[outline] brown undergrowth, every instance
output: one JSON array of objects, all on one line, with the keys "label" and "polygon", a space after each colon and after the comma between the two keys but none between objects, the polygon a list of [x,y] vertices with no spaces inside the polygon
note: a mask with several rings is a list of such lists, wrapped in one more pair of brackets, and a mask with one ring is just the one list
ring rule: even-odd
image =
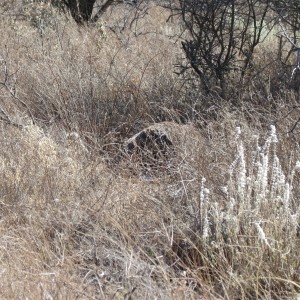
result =
[{"label": "brown undergrowth", "polygon": [[[182,81],[174,72],[174,65],[181,54],[180,45],[176,39],[181,27],[175,17],[167,23],[168,12],[152,4],[143,18],[128,24],[133,12],[126,6],[114,9],[96,26],[78,28],[70,18],[53,10],[43,16],[52,19],[43,27],[25,16],[16,20],[7,14],[0,22],[4,30],[0,45],[0,105],[1,111],[0,146],[0,299],[7,299],[292,299],[300,293],[299,264],[299,146],[296,126],[298,118],[297,94],[282,87],[278,94],[271,94],[267,81],[264,91],[258,90],[255,79],[244,91],[239,107],[221,102],[218,96],[212,99],[182,87]],[[142,165],[129,156],[116,160],[124,142],[134,134],[153,124],[166,131],[172,140],[172,157],[163,161],[167,166],[145,175]],[[209,109],[195,111],[204,100],[212,104]],[[259,55],[268,57],[262,48]],[[271,96],[261,105],[269,91]]]}]

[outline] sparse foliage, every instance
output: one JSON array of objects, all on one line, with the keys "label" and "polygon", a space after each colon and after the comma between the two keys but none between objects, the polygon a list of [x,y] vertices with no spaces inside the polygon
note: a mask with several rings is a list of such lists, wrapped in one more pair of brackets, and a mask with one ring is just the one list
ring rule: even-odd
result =
[{"label": "sparse foliage", "polygon": [[[188,0],[181,0],[170,5],[174,14],[180,14],[187,32],[182,43],[183,48],[187,60],[187,64],[181,66],[182,73],[191,68],[199,78],[204,89],[208,93],[217,85],[220,89],[222,98],[227,99],[232,94],[231,83],[231,78],[234,76],[237,82],[242,82],[247,71],[252,68],[254,56],[254,52],[258,44],[261,43],[268,33],[267,24],[267,15],[270,9],[270,1],[262,1],[242,0],[238,1],[232,0],[221,1],[217,0],[202,0],[198,1]],[[232,86],[233,90],[236,86]]]}]

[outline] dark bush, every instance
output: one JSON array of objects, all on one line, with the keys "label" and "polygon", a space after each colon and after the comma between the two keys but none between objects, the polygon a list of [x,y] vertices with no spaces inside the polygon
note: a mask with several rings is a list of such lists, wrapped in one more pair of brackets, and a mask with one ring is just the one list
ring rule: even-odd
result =
[{"label": "dark bush", "polygon": [[218,0],[180,0],[177,5],[172,7],[173,11],[181,15],[185,28],[188,32],[182,43],[183,49],[188,63],[181,66],[181,72],[185,72],[192,69],[199,79],[204,90],[208,95],[215,86],[220,89],[220,96],[225,99],[229,97],[230,91],[229,86],[230,77],[234,76],[239,82],[243,79],[246,73],[252,66],[252,62],[254,58],[254,51],[257,45],[262,42],[265,36],[265,30],[267,27],[267,16],[270,9],[270,1],[257,1],[247,0],[243,1],[229,0],[222,1]]}]

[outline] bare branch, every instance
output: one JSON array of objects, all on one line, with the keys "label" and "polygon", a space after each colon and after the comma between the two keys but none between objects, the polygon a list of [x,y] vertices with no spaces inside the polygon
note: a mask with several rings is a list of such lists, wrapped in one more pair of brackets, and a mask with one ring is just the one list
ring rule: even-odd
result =
[{"label": "bare branch", "polygon": [[279,24],[281,28],[282,32],[283,30],[284,35],[287,39],[294,47],[298,49],[299,48],[292,40],[287,33],[281,21],[281,19],[279,19]]},{"label": "bare branch", "polygon": [[94,16],[92,19],[92,22],[97,22],[99,19],[105,12],[114,2],[114,0],[106,0],[106,2],[102,5],[98,11]]},{"label": "bare branch", "polygon": [[[3,86],[13,99],[17,100],[18,102],[22,104],[23,107],[25,107],[34,125],[34,118],[27,104],[17,96],[17,94],[15,86],[10,86],[9,81],[9,79],[11,76],[9,73],[6,60],[2,58],[1,57],[0,62],[1,60],[4,67],[4,80],[2,81],[0,81],[0,86]],[[20,126],[22,125],[16,124],[12,124],[14,123],[8,115],[4,110],[0,108],[0,112],[5,116],[5,121],[14,125],[16,125]],[[2,118],[1,118],[2,120],[4,119]]]},{"label": "bare branch", "polygon": [[292,71],[291,78],[292,80],[297,71],[299,72],[300,70],[300,47],[295,44],[292,40],[287,33],[287,32],[284,27],[281,21],[281,19],[279,19],[279,25],[280,25],[282,32],[283,30],[284,35],[286,38],[291,44],[295,49],[293,50],[296,51],[297,51],[296,63],[294,69]]}]

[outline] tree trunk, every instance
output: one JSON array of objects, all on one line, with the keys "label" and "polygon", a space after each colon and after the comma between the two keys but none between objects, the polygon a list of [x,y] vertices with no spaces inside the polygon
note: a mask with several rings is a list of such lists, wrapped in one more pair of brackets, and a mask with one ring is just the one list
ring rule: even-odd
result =
[{"label": "tree trunk", "polygon": [[66,5],[69,9],[71,14],[74,19],[78,24],[82,24],[89,21],[91,18],[93,10],[94,5],[96,1],[97,0],[65,0]]}]

